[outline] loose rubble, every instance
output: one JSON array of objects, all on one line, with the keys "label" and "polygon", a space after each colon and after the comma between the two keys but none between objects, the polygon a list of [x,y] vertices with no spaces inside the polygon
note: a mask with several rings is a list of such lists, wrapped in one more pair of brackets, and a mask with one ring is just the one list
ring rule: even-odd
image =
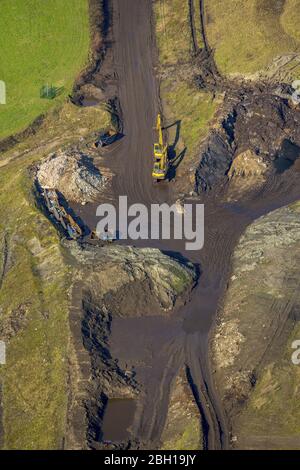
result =
[{"label": "loose rubble", "polygon": [[50,154],[40,165],[37,172],[37,180],[41,188],[46,189],[53,189],[62,193],[65,199],[83,204],[94,201],[105,186],[107,180],[94,165],[91,158],[77,151],[69,150],[67,151],[60,151]]}]

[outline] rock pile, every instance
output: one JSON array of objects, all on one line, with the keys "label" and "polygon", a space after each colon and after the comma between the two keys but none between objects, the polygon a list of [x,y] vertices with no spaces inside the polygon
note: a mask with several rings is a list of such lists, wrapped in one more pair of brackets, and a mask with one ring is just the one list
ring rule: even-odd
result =
[{"label": "rock pile", "polygon": [[96,199],[99,193],[103,188],[107,180],[94,165],[91,159],[81,153],[70,150],[66,152],[60,151],[49,155],[40,165],[37,172],[37,178],[39,185],[43,188],[54,189],[62,193],[64,197],[68,200],[84,204],[84,203],[91,202]]}]

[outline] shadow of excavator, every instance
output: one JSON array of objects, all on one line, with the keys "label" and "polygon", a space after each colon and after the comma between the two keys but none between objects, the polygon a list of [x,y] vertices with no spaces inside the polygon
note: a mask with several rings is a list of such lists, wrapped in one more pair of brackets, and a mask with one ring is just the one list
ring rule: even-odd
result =
[{"label": "shadow of excavator", "polygon": [[172,144],[168,146],[168,160],[169,164],[168,177],[169,182],[175,178],[177,169],[184,157],[188,148],[186,147],[178,153],[176,150],[180,137],[181,125],[181,120],[178,120],[163,129],[170,129],[176,126],[175,136]]}]

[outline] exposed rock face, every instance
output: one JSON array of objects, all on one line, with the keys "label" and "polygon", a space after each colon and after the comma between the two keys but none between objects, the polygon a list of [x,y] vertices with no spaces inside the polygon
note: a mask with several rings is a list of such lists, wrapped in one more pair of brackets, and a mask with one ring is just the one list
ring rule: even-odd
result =
[{"label": "exposed rock face", "polygon": [[[300,292],[299,288],[300,264],[300,207],[299,203],[277,210],[259,219],[248,228],[240,240],[233,257],[233,272],[220,317],[212,339],[212,349],[216,383],[228,414],[232,419],[233,433],[237,435],[236,446],[250,448],[262,447],[273,448],[299,448],[300,442],[295,438],[299,431],[299,426],[295,426],[295,420],[299,418],[299,408],[293,397],[297,394],[300,372],[299,367],[293,365],[291,359],[293,338],[300,338],[299,318]],[[263,436],[259,445],[259,435]]]},{"label": "exposed rock face", "polygon": [[66,152],[60,151],[50,155],[40,165],[37,172],[37,180],[42,188],[54,189],[62,193],[67,200],[81,203],[90,202],[94,200],[105,185],[106,179],[93,164],[90,158],[80,153],[71,150]]},{"label": "exposed rock face", "polygon": [[227,135],[222,128],[221,132],[213,131],[209,137],[205,148],[201,156],[201,160],[196,171],[195,179],[197,192],[206,191],[214,187],[217,181],[223,178],[227,173],[231,165],[233,158],[233,151]]},{"label": "exposed rock face", "polygon": [[269,170],[280,171],[282,160],[282,153],[287,154],[286,147],[292,148],[293,155],[284,157],[293,164],[299,156],[300,135],[299,131],[300,117],[300,108],[295,108],[289,100],[278,95],[276,89],[272,90],[263,88],[261,89],[242,89],[238,96],[229,96],[225,102],[223,112],[218,124],[208,138],[200,156],[200,161],[195,175],[196,189],[198,193],[212,188],[219,183],[236,173],[235,166],[240,166],[242,154],[245,163],[245,151],[247,158],[247,170],[245,177],[263,169],[262,164],[266,166],[265,171]]},{"label": "exposed rock face", "polygon": [[77,259],[82,261],[83,265],[90,266],[85,283],[93,298],[105,303],[107,309],[119,316],[132,316],[153,315],[169,312],[174,306],[177,300],[186,294],[192,287],[197,277],[194,266],[190,263],[183,263],[163,254],[160,250],[147,248],[143,249],[113,245],[100,248],[87,246],[82,249],[73,244],[72,251]]}]

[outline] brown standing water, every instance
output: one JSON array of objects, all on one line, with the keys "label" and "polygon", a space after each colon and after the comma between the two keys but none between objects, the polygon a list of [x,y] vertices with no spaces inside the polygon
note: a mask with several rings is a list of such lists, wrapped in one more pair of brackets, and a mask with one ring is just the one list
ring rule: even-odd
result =
[{"label": "brown standing water", "polygon": [[[110,342],[110,351],[113,357],[135,369],[137,381],[143,386],[144,393],[135,407],[131,401],[109,400],[103,427],[104,439],[113,440],[135,438],[149,447],[158,445],[165,421],[172,382],[183,365],[187,368],[191,384],[196,394],[206,431],[206,447],[210,449],[228,448],[230,439],[228,425],[213,383],[208,352],[209,334],[217,313],[230,273],[231,256],[236,243],[248,224],[260,216],[300,198],[298,175],[292,167],[285,172],[272,175],[261,189],[246,200],[225,204],[226,185],[196,199],[205,204],[205,246],[200,252],[185,251],[184,240],[135,241],[134,245],[156,247],[175,257],[184,256],[200,267],[200,278],[189,302],[166,318],[155,316],[148,318],[113,318]],[[111,147],[104,158],[104,162],[114,173],[111,190],[106,194],[105,199],[83,207],[75,207],[77,213],[92,230],[97,225],[96,206],[103,202],[116,202],[119,195],[128,195],[128,203],[142,203],[149,207],[151,203],[173,202],[177,199],[170,184],[164,182],[154,187],[151,176],[154,135],[153,127],[159,107],[158,85],[154,74],[155,50],[152,23],[152,0],[112,0],[113,46],[113,68],[118,77],[118,93],[124,118],[124,137]],[[131,434],[127,432],[131,425]]]},{"label": "brown standing water", "polygon": [[136,407],[135,401],[131,399],[115,399],[117,398],[109,400],[107,405],[105,411],[103,426],[102,433],[103,431],[103,440],[116,442],[126,440],[129,434],[129,428],[131,425],[133,420]]}]

